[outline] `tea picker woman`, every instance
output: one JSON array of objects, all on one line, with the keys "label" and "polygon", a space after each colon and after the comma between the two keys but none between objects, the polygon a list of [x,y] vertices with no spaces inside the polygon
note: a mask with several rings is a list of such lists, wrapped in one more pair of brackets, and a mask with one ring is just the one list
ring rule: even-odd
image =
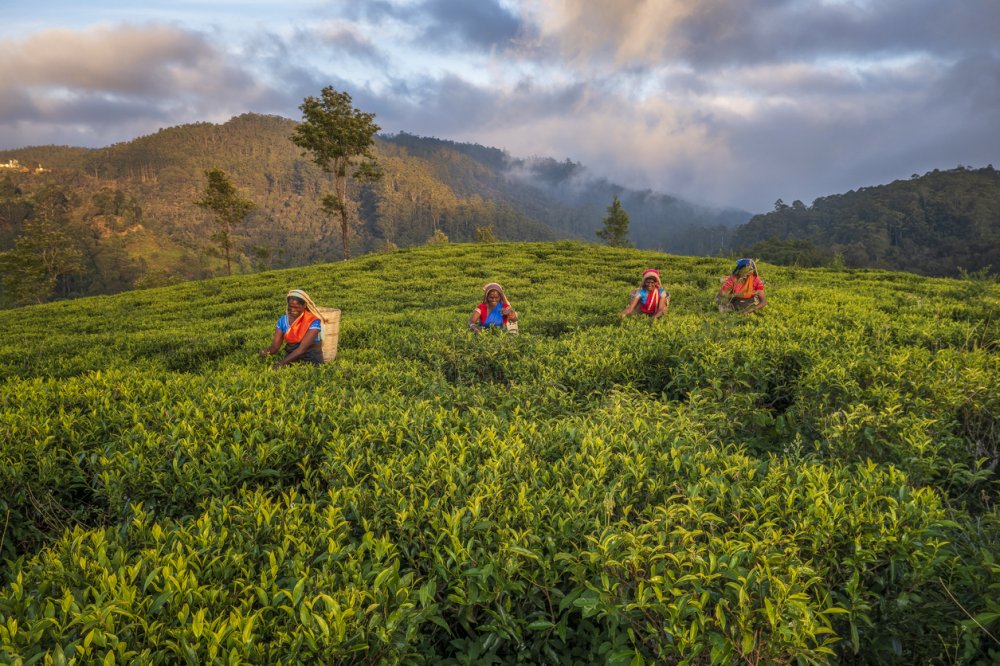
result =
[{"label": "tea picker woman", "polygon": [[623,318],[634,313],[644,314],[653,319],[657,319],[666,315],[670,301],[670,294],[663,289],[660,280],[660,275],[657,270],[651,268],[643,272],[640,287],[629,294],[629,304],[619,315]]},{"label": "tea picker woman", "polygon": [[469,320],[469,328],[474,332],[479,332],[483,330],[502,330],[517,333],[517,323],[518,317],[516,312],[510,304],[501,286],[494,281],[483,286],[483,300],[473,311]]},{"label": "tea picker woman", "polygon": [[761,309],[766,306],[766,299],[763,282],[760,280],[755,263],[752,259],[744,258],[738,260],[732,272],[721,285],[720,291],[716,297],[720,312],[734,311],[743,314],[748,314]]},{"label": "tea picker woman", "polygon": [[306,292],[299,290],[290,290],[286,297],[286,313],[278,319],[271,344],[267,347],[260,350],[259,355],[265,357],[277,353],[284,342],[286,356],[274,365],[274,370],[294,362],[319,364],[323,363],[322,345],[322,322],[317,308]]}]

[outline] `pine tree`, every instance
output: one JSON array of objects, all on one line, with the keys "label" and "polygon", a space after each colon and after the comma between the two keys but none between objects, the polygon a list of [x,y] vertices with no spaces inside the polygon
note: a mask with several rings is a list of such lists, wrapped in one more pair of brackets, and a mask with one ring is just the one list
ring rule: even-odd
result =
[{"label": "pine tree", "polygon": [[604,240],[608,245],[615,247],[631,247],[631,243],[627,239],[629,223],[629,218],[627,212],[622,208],[621,203],[617,195],[615,195],[612,204],[607,209],[608,214],[603,221],[603,227],[596,232],[597,236]]}]

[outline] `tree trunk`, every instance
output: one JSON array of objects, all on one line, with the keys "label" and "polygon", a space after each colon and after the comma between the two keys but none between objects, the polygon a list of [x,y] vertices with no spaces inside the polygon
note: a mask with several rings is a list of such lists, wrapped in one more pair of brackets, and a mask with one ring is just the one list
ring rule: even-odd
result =
[{"label": "tree trunk", "polygon": [[227,271],[227,276],[232,276],[231,267],[231,238],[232,226],[226,225],[224,229],[223,248],[225,252]]},{"label": "tree trunk", "polygon": [[340,211],[342,232],[342,236],[344,259],[350,259],[349,236],[349,225],[346,194],[347,196],[347,181],[346,176],[337,176],[337,184],[338,196],[340,200]]}]

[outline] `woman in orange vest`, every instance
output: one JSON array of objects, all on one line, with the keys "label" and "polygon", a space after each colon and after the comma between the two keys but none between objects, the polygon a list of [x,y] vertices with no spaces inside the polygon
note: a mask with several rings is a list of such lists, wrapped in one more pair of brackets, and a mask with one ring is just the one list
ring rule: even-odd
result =
[{"label": "woman in orange vest", "polygon": [[277,353],[284,342],[285,348],[285,357],[274,365],[274,370],[293,362],[303,362],[317,365],[323,363],[322,344],[322,324],[318,309],[306,292],[299,290],[290,290],[286,297],[286,313],[280,317],[276,325],[272,342],[269,346],[260,350],[259,355],[264,357]]},{"label": "woman in orange vest", "polygon": [[766,306],[766,297],[764,291],[764,286],[758,275],[755,263],[752,259],[745,258],[737,261],[736,265],[732,273],[724,281],[716,298],[720,312],[734,311],[743,314],[748,314],[761,309]]},{"label": "woman in orange vest", "polygon": [[640,287],[629,294],[629,304],[620,314],[621,319],[633,313],[645,314],[654,320],[666,315],[670,301],[670,294],[662,288],[659,271],[651,268],[643,272]]},{"label": "woman in orange vest", "polygon": [[491,329],[516,332],[517,314],[508,301],[501,286],[497,283],[491,282],[483,287],[483,300],[472,312],[469,322],[469,328],[474,332]]}]

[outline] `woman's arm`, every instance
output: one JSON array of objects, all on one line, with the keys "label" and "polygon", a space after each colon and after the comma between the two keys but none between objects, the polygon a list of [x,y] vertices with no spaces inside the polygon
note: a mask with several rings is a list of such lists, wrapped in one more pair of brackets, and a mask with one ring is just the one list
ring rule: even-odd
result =
[{"label": "woman's arm", "polygon": [[630,315],[634,310],[639,302],[640,298],[640,294],[636,292],[628,306],[620,313],[620,317],[624,318],[626,316]]},{"label": "woman's arm", "polygon": [[766,298],[765,294],[763,290],[759,290],[754,293],[757,298],[757,303],[743,310],[740,314],[746,315],[759,310],[765,307],[766,303]]},{"label": "woman's arm", "polygon": [[280,348],[283,338],[283,333],[276,327],[274,331],[273,339],[270,345],[260,350],[259,354],[262,358],[276,353]]},{"label": "woman's arm", "polygon": [[660,300],[659,305],[657,311],[653,316],[654,319],[660,318],[666,315],[669,307],[670,298],[670,294],[665,294]]},{"label": "woman's arm", "polygon": [[318,329],[307,329],[299,345],[296,349],[274,365],[274,369],[280,368],[289,363],[294,361],[310,349],[318,334]]},{"label": "woman's arm", "polygon": [[718,293],[715,298],[715,300],[719,307],[719,311],[723,312],[727,310],[733,298],[733,290],[732,283],[728,278],[722,285]]},{"label": "woman's arm", "polygon": [[517,314],[511,305],[507,306],[502,308],[500,313],[504,316],[508,317],[508,320],[512,322],[517,322]]},{"label": "woman's arm", "polygon": [[480,319],[480,313],[478,307],[474,309],[468,323],[469,329],[476,333],[480,331],[479,323]]}]

